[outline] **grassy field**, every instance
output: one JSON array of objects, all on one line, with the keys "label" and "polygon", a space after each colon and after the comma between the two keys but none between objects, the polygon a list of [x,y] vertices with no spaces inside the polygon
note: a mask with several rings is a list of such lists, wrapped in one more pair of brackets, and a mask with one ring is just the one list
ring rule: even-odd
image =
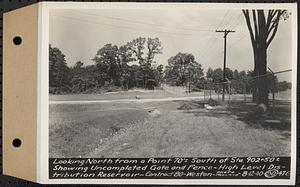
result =
[{"label": "grassy field", "polygon": [[[160,157],[183,156],[195,157],[244,156],[290,156],[290,103],[284,102],[277,102],[276,115],[268,113],[259,116],[255,112],[255,105],[238,101],[231,102],[230,106],[217,106],[210,110],[205,109],[203,101],[195,101],[177,101],[137,102],[120,103],[116,102],[108,103],[74,104],[50,104],[49,144],[50,148],[50,157]],[[119,99],[119,95],[125,95],[121,98],[132,97],[134,93],[116,93]],[[161,97],[160,93],[153,92],[150,98]],[[103,98],[107,96],[93,96]]]}]

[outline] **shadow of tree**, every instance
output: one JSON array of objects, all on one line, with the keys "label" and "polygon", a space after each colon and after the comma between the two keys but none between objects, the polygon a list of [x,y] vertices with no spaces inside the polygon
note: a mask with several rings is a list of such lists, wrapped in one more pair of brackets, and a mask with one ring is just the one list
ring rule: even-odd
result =
[{"label": "shadow of tree", "polygon": [[[291,131],[291,103],[286,101],[276,101],[274,111],[274,112],[271,105],[268,110],[264,113],[259,112],[257,109],[256,104],[252,103],[245,103],[241,101],[234,101],[229,104],[231,105],[216,106],[212,108],[214,109],[209,110],[205,109],[204,105],[204,101],[173,101],[178,102],[180,106],[176,109],[184,111],[182,112],[193,114],[196,116],[206,116],[220,118],[220,119],[232,116],[236,119],[245,122],[248,126],[252,128],[274,130],[287,131]],[[290,137],[290,132],[286,132],[281,135],[286,137]]]}]

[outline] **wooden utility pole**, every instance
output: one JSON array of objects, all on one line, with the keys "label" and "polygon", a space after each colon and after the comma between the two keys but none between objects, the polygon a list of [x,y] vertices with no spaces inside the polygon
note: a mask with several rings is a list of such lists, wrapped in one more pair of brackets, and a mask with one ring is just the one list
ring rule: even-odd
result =
[{"label": "wooden utility pole", "polygon": [[222,99],[223,103],[225,99],[225,86],[226,76],[225,72],[226,68],[226,43],[227,35],[231,32],[236,32],[232,30],[228,30],[224,29],[226,30],[216,30],[216,32],[220,32],[224,33],[224,57],[223,72],[223,88]]}]

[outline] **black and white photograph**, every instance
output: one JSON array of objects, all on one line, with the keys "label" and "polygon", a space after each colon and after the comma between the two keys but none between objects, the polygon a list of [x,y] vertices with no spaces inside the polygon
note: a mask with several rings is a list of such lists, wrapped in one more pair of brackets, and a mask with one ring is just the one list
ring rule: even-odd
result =
[{"label": "black and white photograph", "polygon": [[159,158],[192,157],[202,158],[215,157],[291,157],[292,111],[292,94],[295,84],[292,76],[294,65],[293,43],[294,37],[292,19],[294,12],[288,9],[274,8],[275,9],[232,8],[228,6],[222,9],[200,8],[187,9],[180,5],[175,8],[165,9],[154,8],[100,9],[50,9],[49,17],[49,158]]}]

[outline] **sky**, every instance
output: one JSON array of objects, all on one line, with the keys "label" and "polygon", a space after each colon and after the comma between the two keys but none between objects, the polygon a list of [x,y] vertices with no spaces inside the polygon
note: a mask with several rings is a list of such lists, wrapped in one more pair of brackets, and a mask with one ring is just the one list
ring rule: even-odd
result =
[{"label": "sky", "polygon": [[[82,61],[85,65],[94,64],[92,60],[98,50],[106,44],[111,43],[120,46],[139,37],[158,37],[162,44],[163,49],[162,54],[156,55],[155,60],[160,64],[167,65],[168,60],[171,56],[175,56],[178,52],[191,53],[195,56],[196,61],[201,64],[205,72],[209,67],[214,68],[223,68],[223,52],[224,42],[223,33],[218,33],[214,30],[230,29],[236,31],[227,35],[227,67],[239,70],[253,70],[253,53],[248,29],[243,15],[241,10],[214,10],[194,9],[190,10],[178,9],[163,10],[153,9],[124,9],[118,10],[114,9],[82,10],[69,9],[59,10],[50,10],[49,29],[50,27],[49,41],[52,47],[58,47],[65,55],[68,66],[72,66],[78,61]],[[291,19],[285,21],[281,21],[276,35],[268,50],[268,66],[275,72],[292,68],[291,53],[292,46],[291,25]],[[291,73],[285,73],[278,76],[279,80],[291,81]]]}]

